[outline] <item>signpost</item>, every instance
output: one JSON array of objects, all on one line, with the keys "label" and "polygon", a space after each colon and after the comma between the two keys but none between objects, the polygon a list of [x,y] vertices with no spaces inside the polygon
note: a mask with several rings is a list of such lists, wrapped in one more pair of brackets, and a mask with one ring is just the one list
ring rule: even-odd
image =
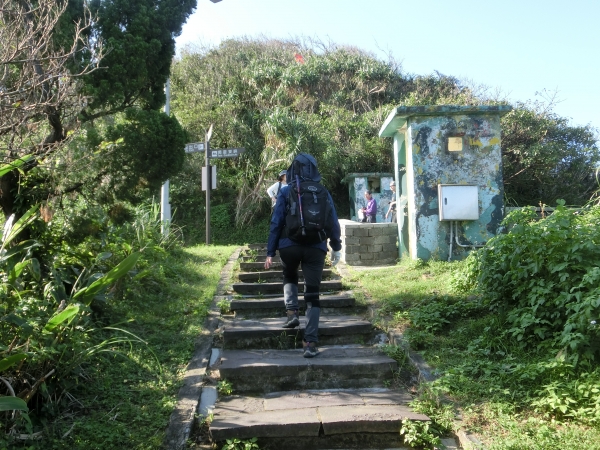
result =
[{"label": "signpost", "polygon": [[191,153],[203,151],[205,150],[205,144],[204,142],[201,142],[197,143],[192,143],[186,144],[185,149],[185,153]]},{"label": "signpost", "polygon": [[245,148],[211,149],[209,143],[212,135],[213,125],[211,125],[205,136],[205,142],[189,143],[185,145],[185,153],[205,152],[205,165],[202,169],[202,190],[206,192],[206,243],[208,246],[211,242],[210,219],[210,191],[216,188],[216,167],[210,165],[210,159],[234,158],[240,156],[245,150]]},{"label": "signpost", "polygon": [[228,149],[211,149],[210,153],[210,157],[215,159],[226,158],[231,158],[236,157],[242,154],[245,150],[245,148],[230,148]]},{"label": "signpost", "polygon": [[212,181],[211,179],[212,171],[209,160],[209,142],[211,138],[213,129],[213,124],[211,124],[208,131],[205,136],[205,157],[206,185],[206,243],[208,246],[211,242],[210,225],[210,193],[212,186]]}]

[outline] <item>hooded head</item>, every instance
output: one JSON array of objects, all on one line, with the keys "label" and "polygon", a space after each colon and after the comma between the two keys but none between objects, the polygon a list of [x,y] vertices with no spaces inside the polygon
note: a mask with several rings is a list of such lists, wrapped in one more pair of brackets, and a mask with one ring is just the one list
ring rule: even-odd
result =
[{"label": "hooded head", "polygon": [[312,155],[304,153],[299,153],[296,157],[287,171],[287,179],[288,183],[293,183],[296,179],[296,174],[300,179],[300,181],[304,181],[311,180],[316,182],[320,182],[321,176],[317,169],[317,163],[315,159]]}]

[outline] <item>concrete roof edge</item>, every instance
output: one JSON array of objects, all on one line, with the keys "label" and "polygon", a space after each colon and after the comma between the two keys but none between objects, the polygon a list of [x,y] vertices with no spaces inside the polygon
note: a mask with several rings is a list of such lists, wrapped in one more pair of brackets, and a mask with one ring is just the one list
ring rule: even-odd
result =
[{"label": "concrete roof edge", "polygon": [[393,137],[397,131],[399,129],[403,126],[406,121],[406,119],[398,116],[397,112],[400,107],[395,107],[390,113],[385,120],[379,132],[379,137]]},{"label": "concrete roof edge", "polygon": [[420,116],[453,115],[488,114],[496,114],[501,116],[509,112],[513,109],[511,105],[483,105],[475,106],[453,105],[436,105],[414,106],[404,106],[400,105],[393,109],[384,122],[379,132],[379,137],[393,137],[397,131],[409,117]]},{"label": "concrete roof edge", "polygon": [[348,178],[369,177],[375,178],[380,177],[393,177],[394,175],[393,173],[385,172],[367,172],[365,173],[348,173],[343,179],[343,180],[347,180]]}]

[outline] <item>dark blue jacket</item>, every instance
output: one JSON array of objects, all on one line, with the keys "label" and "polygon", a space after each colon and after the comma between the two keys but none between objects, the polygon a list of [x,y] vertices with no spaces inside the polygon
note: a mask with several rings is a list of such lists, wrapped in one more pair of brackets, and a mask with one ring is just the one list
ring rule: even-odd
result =
[{"label": "dark blue jacket", "polygon": [[[282,233],[285,226],[285,219],[288,206],[288,193],[290,188],[289,184],[280,189],[272,216],[270,226],[270,232],[268,240],[267,256],[274,256],[277,249],[298,245],[302,245],[286,237],[282,237]],[[299,181],[311,180],[316,182],[320,182],[321,176],[317,168],[317,164],[315,159],[311,154],[300,153],[294,160],[287,171],[287,183],[294,183],[297,175]],[[328,192],[328,198],[331,205],[331,209],[333,217],[333,228],[329,237],[329,245],[335,251],[341,250],[340,228],[337,215],[333,201]],[[311,244],[307,246],[323,249],[322,250],[327,253],[327,241],[316,244]]]},{"label": "dark blue jacket", "polygon": [[[283,186],[279,192],[271,220],[271,226],[269,234],[269,239],[267,247],[267,256],[274,256],[277,249],[289,247],[293,245],[304,245],[291,240],[290,238],[281,236],[285,225],[285,218],[288,205],[288,198],[289,186]],[[340,225],[333,201],[329,194],[329,202],[331,205],[331,212],[333,215],[333,228],[329,237],[329,245],[333,250],[337,251],[342,249],[342,242],[340,238]],[[316,244],[310,244],[309,247],[319,248],[327,253],[327,240]]]}]

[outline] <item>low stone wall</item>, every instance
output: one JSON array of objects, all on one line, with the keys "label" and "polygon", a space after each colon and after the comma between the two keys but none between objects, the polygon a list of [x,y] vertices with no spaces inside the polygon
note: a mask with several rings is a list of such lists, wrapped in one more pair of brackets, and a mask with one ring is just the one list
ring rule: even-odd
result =
[{"label": "low stone wall", "polygon": [[390,264],[394,264],[398,258],[397,240],[398,238],[398,225],[395,223],[377,223],[373,224],[356,222],[349,220],[343,219],[339,221],[341,229],[342,249],[342,255],[341,259],[348,265],[356,265],[369,266]]}]

